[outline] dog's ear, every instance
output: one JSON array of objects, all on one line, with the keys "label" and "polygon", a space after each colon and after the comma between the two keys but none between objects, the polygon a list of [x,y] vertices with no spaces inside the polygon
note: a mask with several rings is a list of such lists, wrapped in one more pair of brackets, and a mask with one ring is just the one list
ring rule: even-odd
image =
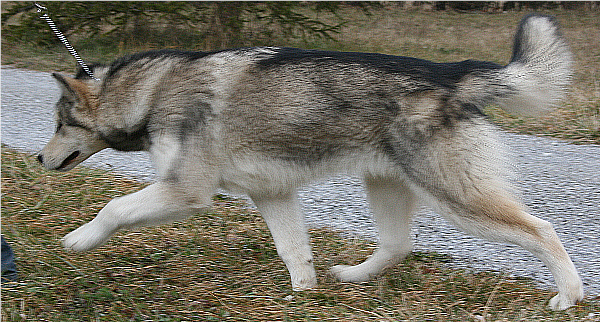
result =
[{"label": "dog's ear", "polygon": [[58,82],[62,89],[64,96],[69,99],[73,102],[80,104],[75,104],[80,108],[90,109],[96,105],[92,98],[93,96],[90,89],[86,83],[82,81],[69,76],[58,73],[52,73],[52,75]]}]

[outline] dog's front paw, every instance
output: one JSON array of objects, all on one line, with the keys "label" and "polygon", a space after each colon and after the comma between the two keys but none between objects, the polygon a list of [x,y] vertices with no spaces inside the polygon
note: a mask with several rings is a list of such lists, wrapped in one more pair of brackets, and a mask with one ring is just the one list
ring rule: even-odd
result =
[{"label": "dog's front paw", "polygon": [[65,249],[80,252],[91,250],[100,246],[108,240],[114,231],[106,228],[96,222],[93,221],[80,227],[74,231],[66,235],[62,240],[62,244]]},{"label": "dog's front paw", "polygon": [[317,283],[316,273],[312,266],[307,266],[305,270],[294,271],[294,273],[290,272],[291,276],[292,287],[293,291],[302,291],[306,290],[311,289],[317,286],[318,282]]},{"label": "dog's front paw", "polygon": [[293,291],[303,291],[311,289],[317,286],[317,281],[316,277],[311,277],[307,279],[292,281],[292,287]]}]

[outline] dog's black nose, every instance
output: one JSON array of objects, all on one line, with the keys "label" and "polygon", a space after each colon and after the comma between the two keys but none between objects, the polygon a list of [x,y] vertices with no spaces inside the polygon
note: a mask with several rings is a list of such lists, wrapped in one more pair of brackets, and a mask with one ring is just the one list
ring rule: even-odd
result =
[{"label": "dog's black nose", "polygon": [[37,157],[37,159],[42,165],[43,163],[43,157],[40,153]]}]

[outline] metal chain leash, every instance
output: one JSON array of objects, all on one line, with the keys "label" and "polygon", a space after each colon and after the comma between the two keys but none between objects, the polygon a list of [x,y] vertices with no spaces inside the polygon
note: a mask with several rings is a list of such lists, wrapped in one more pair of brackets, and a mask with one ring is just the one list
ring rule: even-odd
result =
[{"label": "metal chain leash", "polygon": [[[89,76],[94,80],[98,81],[101,79],[96,78],[88,67],[75,50],[70,44],[66,38],[48,15],[49,14],[45,13],[39,17],[47,22],[51,29],[59,39],[65,46],[72,56],[73,55],[78,63]],[[35,7],[37,7],[37,12],[40,13],[47,10],[47,8],[37,3],[34,3]]]}]

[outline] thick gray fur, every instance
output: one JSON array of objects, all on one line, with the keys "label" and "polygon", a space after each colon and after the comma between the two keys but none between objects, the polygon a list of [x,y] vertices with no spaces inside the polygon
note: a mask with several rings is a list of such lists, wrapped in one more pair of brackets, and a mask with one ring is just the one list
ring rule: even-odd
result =
[{"label": "thick gray fur", "polygon": [[100,246],[120,229],[177,221],[210,207],[212,196],[218,187],[248,194],[261,212],[273,236],[277,250],[289,270],[294,291],[315,287],[316,281],[309,238],[296,198],[296,189],[308,182],[342,172],[364,177],[371,207],[380,232],[380,248],[364,263],[354,266],[335,266],[331,272],[342,281],[364,281],[403,259],[411,250],[410,223],[417,201],[429,204],[466,232],[493,240],[521,245],[543,261],[554,275],[559,293],[549,302],[552,309],[566,309],[583,298],[582,285],[575,268],[550,224],[529,214],[507,185],[502,148],[496,137],[496,128],[487,122],[481,110],[488,104],[499,104],[509,111],[535,116],[552,108],[564,95],[571,76],[572,55],[553,17],[531,14],[523,19],[516,33],[513,58],[507,66],[487,62],[467,61],[441,64],[413,58],[377,54],[316,51],[274,47],[246,48],[207,53],[166,50],[141,53],[122,58],[109,65],[91,65],[98,83],[81,71],[75,78],[54,73],[64,92],[56,107],[57,131],[38,158],[49,169],[67,171],[94,153],[108,147],[125,151],[144,150],[150,153],[158,171],[159,181],[141,191],[110,201],[94,220],[67,235],[62,242],[68,250],[85,251]]}]

